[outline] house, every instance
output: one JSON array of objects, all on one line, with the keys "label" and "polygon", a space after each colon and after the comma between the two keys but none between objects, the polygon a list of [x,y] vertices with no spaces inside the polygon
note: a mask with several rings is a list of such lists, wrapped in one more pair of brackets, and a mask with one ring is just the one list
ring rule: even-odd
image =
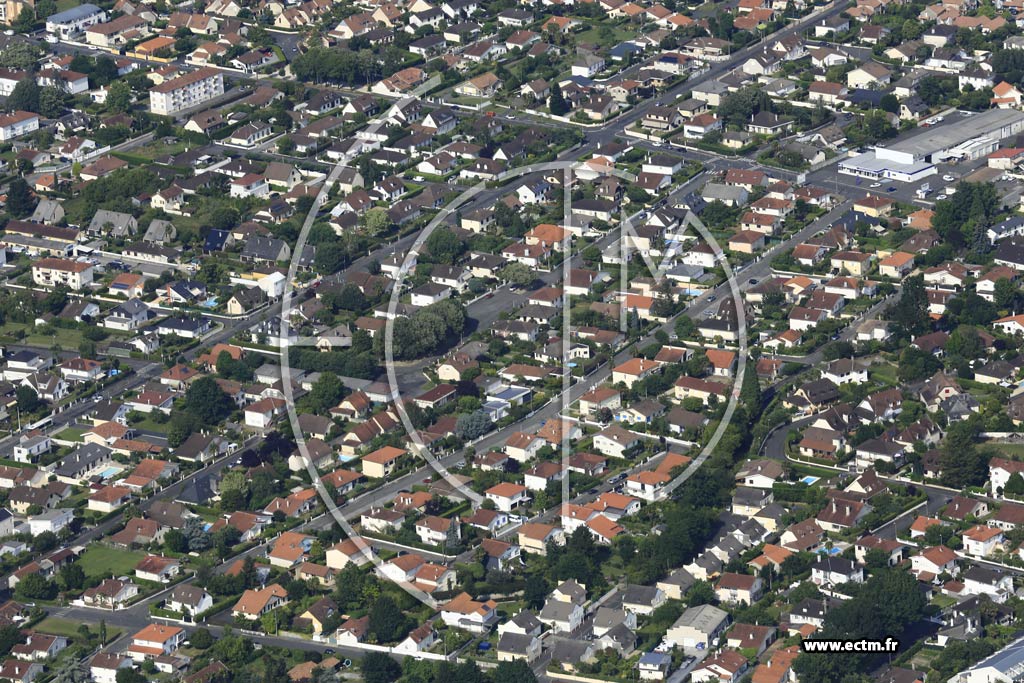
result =
[{"label": "house", "polygon": [[456,94],[472,97],[488,98],[494,95],[502,86],[502,82],[493,72],[487,72],[464,82],[455,88]]},{"label": "house", "polygon": [[467,593],[463,592],[440,608],[441,618],[445,624],[479,634],[486,633],[498,621],[497,604],[492,599],[482,603],[475,600]]},{"label": "house", "polygon": [[182,584],[175,587],[166,601],[166,607],[172,611],[193,616],[201,614],[213,607],[213,597],[203,589],[189,584]]},{"label": "house", "polygon": [[1005,543],[1005,537],[1001,528],[979,524],[968,529],[963,532],[963,541],[964,551],[969,555],[977,557],[986,557],[990,556]]},{"label": "house", "polygon": [[153,659],[172,654],[185,642],[187,635],[185,630],[176,626],[155,623],[147,626],[135,634],[126,652],[136,662]]},{"label": "house", "polygon": [[386,478],[392,474],[401,460],[406,454],[404,450],[390,446],[385,446],[365,456],[361,459],[362,467],[362,471],[365,476],[375,478]]},{"label": "house", "polygon": [[89,660],[89,669],[92,679],[96,683],[116,683],[116,675],[119,670],[127,668],[133,668],[132,659],[124,654],[117,654],[110,652],[99,652]]},{"label": "house", "polygon": [[763,584],[759,577],[729,572],[724,572],[715,587],[715,594],[721,602],[731,604],[739,604],[743,603],[750,605],[756,602],[760,597],[763,590]]},{"label": "house", "polygon": [[832,556],[822,556],[817,559],[811,568],[811,581],[820,586],[835,586],[850,582],[862,583],[864,579],[862,567],[849,560]]},{"label": "house", "polygon": [[500,634],[497,645],[498,661],[508,661],[521,660],[531,663],[541,656],[541,641],[536,634],[528,634],[506,631]]},{"label": "house", "polygon": [[735,650],[724,650],[704,660],[690,673],[690,680],[694,683],[736,683],[742,679],[748,668],[747,658]]},{"label": "house", "polygon": [[135,567],[135,576],[140,579],[160,583],[167,583],[180,573],[180,564],[177,559],[154,555],[146,555]]},{"label": "house", "polygon": [[539,621],[549,627],[556,633],[571,634],[577,631],[582,624],[586,614],[582,602],[549,598],[538,616]]},{"label": "house", "polygon": [[911,557],[911,571],[921,580],[934,578],[942,574],[948,574],[955,577],[959,572],[957,564],[957,554],[946,546],[932,546],[924,549],[919,553]]},{"label": "house", "polygon": [[637,451],[642,447],[643,442],[640,436],[617,425],[612,425],[594,435],[593,447],[599,453],[609,457],[624,458]]},{"label": "house", "polygon": [[485,491],[485,497],[489,500],[493,501],[498,510],[508,513],[519,507],[528,503],[531,497],[527,494],[528,489],[524,486],[510,482],[503,482],[490,488]]},{"label": "house", "polygon": [[529,552],[545,556],[548,543],[563,545],[565,541],[565,533],[561,528],[541,523],[525,523],[518,529],[518,542],[521,548]]},{"label": "house", "polygon": [[232,609],[232,616],[250,619],[256,619],[278,607],[288,603],[288,595],[286,590],[278,584],[272,584],[258,590],[247,589],[236,603]]}]

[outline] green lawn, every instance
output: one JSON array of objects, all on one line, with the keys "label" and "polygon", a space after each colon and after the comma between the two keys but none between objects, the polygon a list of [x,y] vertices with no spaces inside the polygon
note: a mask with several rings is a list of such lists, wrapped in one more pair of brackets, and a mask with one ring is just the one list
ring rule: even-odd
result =
[{"label": "green lawn", "polygon": [[145,418],[131,423],[133,428],[156,432],[162,434],[166,434],[170,423],[159,423],[154,420],[151,414],[147,414]]},{"label": "green lawn", "polygon": [[92,544],[80,558],[79,561],[87,577],[104,577],[128,575],[132,574],[136,565],[147,554],[140,551],[130,551],[97,544]]},{"label": "green lawn", "polygon": [[[48,617],[35,626],[35,630],[45,634],[64,636],[70,638],[77,638],[80,623],[71,620],[54,617]],[[107,634],[107,642],[110,642],[118,637],[122,633],[120,629],[108,625],[106,628]],[[89,627],[96,630],[99,626],[93,625]]]},{"label": "green lawn", "polygon": [[1010,457],[1020,459],[1024,458],[1024,444],[1016,443],[990,443],[990,445]]},{"label": "green lawn", "polygon": [[54,435],[54,438],[67,441],[80,442],[83,440],[83,435],[86,430],[83,428],[77,428],[67,427]]},{"label": "green lawn", "polygon": [[21,323],[7,323],[0,327],[0,336],[8,336],[14,338],[15,333],[20,331],[24,333],[23,343],[35,346],[49,347],[58,346],[65,349],[77,349],[83,338],[80,330],[51,327],[51,334],[40,334],[33,332],[37,327]]},{"label": "green lawn", "polygon": [[143,159],[152,160],[158,157],[166,155],[175,155],[179,154],[185,150],[187,146],[186,142],[182,140],[176,140],[169,144],[165,143],[162,139],[150,143],[140,147],[133,148],[130,154],[135,157]]}]

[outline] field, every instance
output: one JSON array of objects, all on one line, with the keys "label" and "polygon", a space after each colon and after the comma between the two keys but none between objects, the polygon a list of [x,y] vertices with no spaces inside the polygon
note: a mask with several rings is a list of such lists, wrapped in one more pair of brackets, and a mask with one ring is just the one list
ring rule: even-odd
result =
[{"label": "field", "polygon": [[105,577],[131,575],[135,567],[146,554],[140,551],[130,551],[96,544],[92,544],[80,558],[79,561],[86,575],[90,577]]}]

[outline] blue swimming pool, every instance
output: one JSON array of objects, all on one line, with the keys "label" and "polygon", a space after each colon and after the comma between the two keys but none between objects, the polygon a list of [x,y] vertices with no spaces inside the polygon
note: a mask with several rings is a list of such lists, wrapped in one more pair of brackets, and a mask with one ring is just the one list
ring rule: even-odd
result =
[{"label": "blue swimming pool", "polygon": [[115,467],[108,467],[100,473],[100,476],[105,479],[108,479],[114,477],[122,471],[121,468]]},{"label": "blue swimming pool", "polygon": [[821,478],[808,475],[801,479],[800,481],[808,485],[809,486],[814,484],[820,480]]}]

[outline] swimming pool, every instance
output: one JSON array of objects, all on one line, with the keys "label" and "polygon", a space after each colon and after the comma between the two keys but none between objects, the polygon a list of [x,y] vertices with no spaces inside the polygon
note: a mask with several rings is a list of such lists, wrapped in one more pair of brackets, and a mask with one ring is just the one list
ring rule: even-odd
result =
[{"label": "swimming pool", "polygon": [[108,467],[100,473],[100,476],[105,479],[108,479],[114,477],[122,471],[121,468],[115,467]]},{"label": "swimming pool", "polygon": [[807,475],[799,481],[808,485],[809,486],[814,484],[821,479],[818,477]]}]

